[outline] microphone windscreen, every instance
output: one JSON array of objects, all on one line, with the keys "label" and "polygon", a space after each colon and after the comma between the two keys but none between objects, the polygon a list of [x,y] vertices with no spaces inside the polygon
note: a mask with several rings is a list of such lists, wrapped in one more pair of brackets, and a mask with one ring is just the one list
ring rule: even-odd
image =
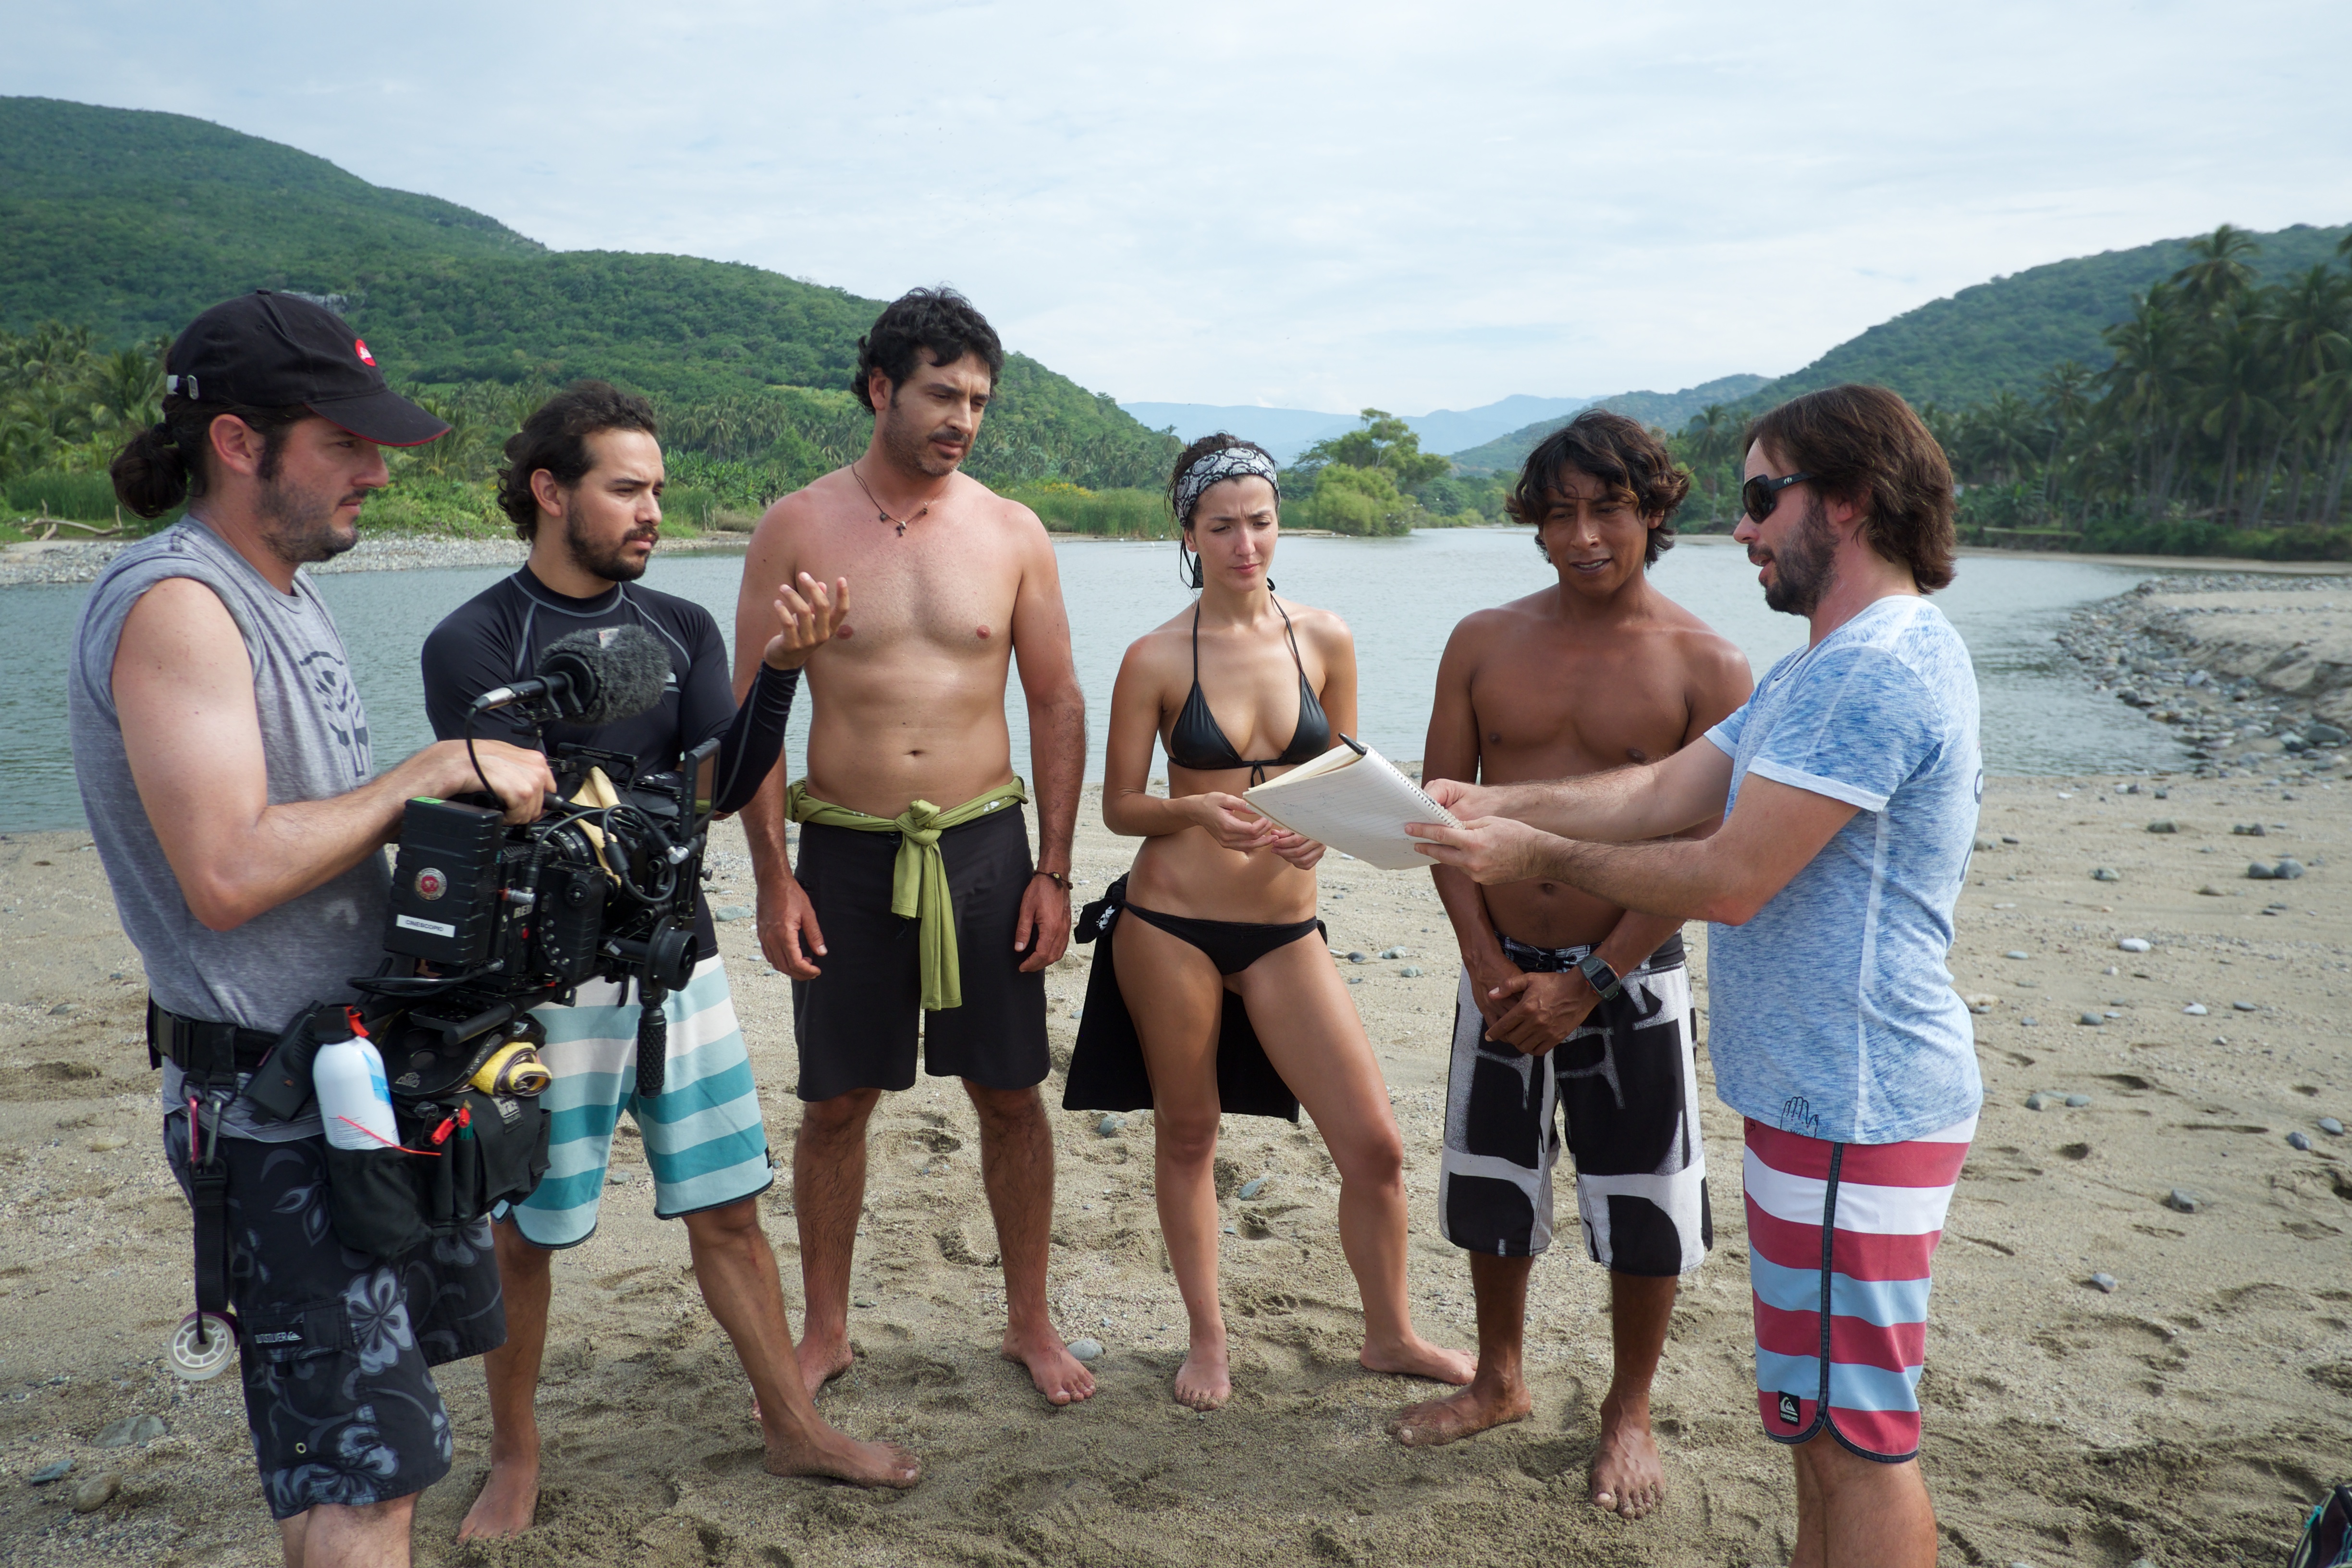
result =
[{"label": "microphone windscreen", "polygon": [[574,632],[550,645],[536,666],[541,677],[566,676],[572,689],[562,707],[566,720],[591,729],[632,717],[659,703],[674,671],[662,644],[640,626],[627,626]]}]

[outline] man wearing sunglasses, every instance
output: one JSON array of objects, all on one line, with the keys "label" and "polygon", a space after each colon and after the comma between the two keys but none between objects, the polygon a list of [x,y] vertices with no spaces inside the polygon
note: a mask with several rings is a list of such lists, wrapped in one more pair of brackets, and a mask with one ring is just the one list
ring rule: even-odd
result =
[{"label": "man wearing sunglasses", "polygon": [[[1967,647],[1926,595],[1953,580],[1953,493],[1945,455],[1916,415],[1891,391],[1847,384],[1793,399],[1752,425],[1738,529],[1770,607],[1809,619],[1809,644],[1774,667],[1746,704],[1694,744],[1658,762],[1559,783],[1485,786],[1439,780],[1426,786],[1465,826],[1415,825],[1432,857],[1489,886],[1552,878],[1635,912],[1709,920],[1710,1049],[1719,1096],[1745,1117],[1747,1202],[1760,1414],[1769,1436],[1792,1447],[1798,1483],[1800,1568],[1933,1568],[1935,1520],[1916,1461],[1929,1265],[1982,1098],[1969,1018],[1944,963],[1982,796],[1977,693]],[[1712,837],[1673,839],[1722,816]]]}]

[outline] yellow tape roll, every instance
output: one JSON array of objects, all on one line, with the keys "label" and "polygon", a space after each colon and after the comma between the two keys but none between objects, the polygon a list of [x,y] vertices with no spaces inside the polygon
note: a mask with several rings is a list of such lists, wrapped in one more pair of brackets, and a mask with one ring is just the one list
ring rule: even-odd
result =
[{"label": "yellow tape roll", "polygon": [[470,1080],[472,1087],[486,1094],[537,1095],[551,1083],[551,1075],[533,1047],[527,1042],[516,1041],[502,1047],[485,1061]]}]

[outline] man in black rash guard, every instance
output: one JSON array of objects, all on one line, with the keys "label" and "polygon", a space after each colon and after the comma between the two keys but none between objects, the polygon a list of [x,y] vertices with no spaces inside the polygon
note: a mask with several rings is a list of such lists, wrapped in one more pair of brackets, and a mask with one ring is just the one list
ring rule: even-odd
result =
[{"label": "man in black rash guard", "polygon": [[[888,1444],[856,1442],[819,1420],[799,1374],[774,1257],[758,1218],[755,1199],[774,1179],[747,1049],[734,1015],[707,906],[697,898],[694,978],[666,1001],[670,1056],[661,1093],[646,1099],[635,1093],[637,1006],[611,982],[581,986],[575,1006],[541,1008],[553,1081],[544,1095],[558,1129],[548,1175],[496,1228],[497,1256],[508,1301],[509,1342],[486,1364],[493,1422],[490,1477],[460,1527],[460,1538],[515,1536],[531,1525],[538,1492],[540,1443],[532,1405],[547,1331],[552,1252],[592,1235],[619,1113],[635,1118],[654,1181],[656,1215],[685,1220],[694,1268],[706,1301],[732,1341],[754,1390],[770,1470],[907,1487],[919,1477],[912,1457]],[[547,747],[569,742],[635,756],[636,775],[675,769],[691,747],[719,736],[717,807],[734,811],[756,791],[778,758],[802,663],[830,635],[845,605],[846,584],[779,586],[776,632],[740,707],[733,701],[728,656],[713,616],[699,605],[639,584],[658,535],[664,472],[654,413],[643,401],[601,383],[582,383],[542,405],[507,445],[500,503],[532,549],[524,568],[460,606],[430,634],[422,655],[427,710],[437,736],[463,737],[478,694],[531,675],[546,646],[578,630],[639,626],[670,654],[671,675],[660,701],[642,713],[593,729],[557,723],[543,731]],[[497,710],[471,719],[477,734],[531,745],[537,739]]]}]

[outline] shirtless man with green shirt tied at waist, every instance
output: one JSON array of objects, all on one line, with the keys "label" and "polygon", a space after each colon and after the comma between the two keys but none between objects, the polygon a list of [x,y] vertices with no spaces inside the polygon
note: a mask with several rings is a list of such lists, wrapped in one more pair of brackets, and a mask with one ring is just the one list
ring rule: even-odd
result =
[{"label": "shirtless man with green shirt tied at waist", "polygon": [[[807,1322],[797,1353],[811,1393],[852,1364],[847,1323],[853,1249],[865,1187],[867,1121],[882,1092],[914,1086],[919,1012],[927,1071],[961,1079],[979,1115],[982,1172],[1005,1271],[1009,1322],[1001,1347],[1057,1406],[1090,1396],[1094,1378],[1067,1351],[1047,1311],[1045,1283],[1054,1179],[1051,1133],[1037,1088],[1048,1072],[1043,973],[1067,948],[1071,843],[1083,774],[1085,718],[1053,551],[1035,514],[961,473],[1003,360],[996,333],[952,290],[916,289],[887,308],[861,345],[856,392],[877,416],[869,448],[854,462],[774,504],[757,528],[746,562],[737,640],[739,700],[759,661],[775,585],[807,573],[854,594],[832,642],[809,661],[808,777],[786,788],[780,768],[742,815],[758,880],[758,931],[767,960],[793,978],[803,1111],[793,1163]],[[1040,845],[1033,863],[1003,708],[1010,660],[1017,656],[1027,706]],[[798,866],[787,853],[786,820],[802,823]]]}]

